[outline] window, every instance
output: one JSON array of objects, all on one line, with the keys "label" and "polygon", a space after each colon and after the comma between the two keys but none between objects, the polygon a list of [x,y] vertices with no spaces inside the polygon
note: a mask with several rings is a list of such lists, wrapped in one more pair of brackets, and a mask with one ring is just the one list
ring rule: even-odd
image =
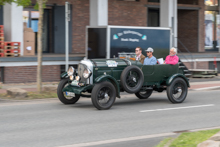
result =
[{"label": "window", "polygon": [[210,6],[217,6],[218,4],[218,0],[205,0],[205,5]]},{"label": "window", "polygon": [[148,26],[151,27],[159,27],[160,23],[159,22],[160,16],[159,18],[160,14],[160,13],[159,9],[151,8],[149,8],[148,11]]},{"label": "window", "polygon": [[160,0],[148,0],[148,2],[155,2],[160,3]]}]

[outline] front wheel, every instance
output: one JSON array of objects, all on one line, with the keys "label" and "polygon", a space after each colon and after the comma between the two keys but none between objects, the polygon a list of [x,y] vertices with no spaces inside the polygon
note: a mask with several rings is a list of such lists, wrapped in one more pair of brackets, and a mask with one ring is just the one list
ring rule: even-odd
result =
[{"label": "front wheel", "polygon": [[113,84],[109,82],[105,81],[100,83],[99,83],[95,85],[92,91],[92,95],[91,97],[93,105],[99,110],[105,110],[111,108],[115,101],[116,97],[116,90]]},{"label": "front wheel", "polygon": [[188,88],[185,80],[181,78],[177,78],[173,80],[170,86],[167,87],[167,93],[168,99],[171,101],[169,102],[176,103],[182,103],[185,99],[187,95],[188,91]]},{"label": "front wheel", "polygon": [[62,89],[67,86],[68,86],[68,79],[62,79],[59,84],[57,90],[57,94],[60,101],[64,104],[74,104],[80,99],[80,95],[75,94],[75,96],[68,96],[67,97],[66,92],[62,92]]},{"label": "front wheel", "polygon": [[147,90],[145,91],[140,91],[134,94],[140,99],[148,99],[151,95],[153,91],[154,90]]}]

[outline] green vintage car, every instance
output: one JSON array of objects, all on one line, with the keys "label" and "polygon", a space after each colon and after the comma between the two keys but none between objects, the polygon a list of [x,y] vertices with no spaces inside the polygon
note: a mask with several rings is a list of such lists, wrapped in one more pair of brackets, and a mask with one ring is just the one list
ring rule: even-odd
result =
[{"label": "green vintage car", "polygon": [[97,109],[102,110],[111,108],[115,101],[116,97],[120,98],[120,92],[134,93],[139,99],[146,99],[150,97],[153,91],[161,92],[166,89],[168,99],[173,103],[180,103],[184,101],[187,95],[189,84],[188,79],[185,77],[184,72],[178,65],[159,64],[157,65],[143,65],[139,62],[128,59],[83,59],[78,65],[78,70],[74,69],[73,67],[69,67],[68,71],[61,74],[62,79],[59,84],[57,90],[57,94],[60,101],[65,104],[73,104],[77,102],[81,97],[91,97],[92,103]]}]

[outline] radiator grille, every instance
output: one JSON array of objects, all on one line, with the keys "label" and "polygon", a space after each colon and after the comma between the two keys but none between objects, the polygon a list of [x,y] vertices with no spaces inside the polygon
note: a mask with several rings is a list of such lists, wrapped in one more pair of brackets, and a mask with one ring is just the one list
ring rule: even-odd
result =
[{"label": "radiator grille", "polygon": [[87,66],[81,63],[79,63],[78,68],[78,76],[80,76],[81,77],[80,82],[86,83],[87,79],[84,78],[83,75],[84,70],[88,67]]}]

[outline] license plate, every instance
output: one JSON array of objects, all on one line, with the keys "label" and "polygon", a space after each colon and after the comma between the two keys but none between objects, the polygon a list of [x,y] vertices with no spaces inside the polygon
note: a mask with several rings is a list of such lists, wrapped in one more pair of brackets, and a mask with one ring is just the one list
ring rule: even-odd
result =
[{"label": "license plate", "polygon": [[70,92],[66,92],[66,95],[69,96],[75,97],[75,93]]}]

